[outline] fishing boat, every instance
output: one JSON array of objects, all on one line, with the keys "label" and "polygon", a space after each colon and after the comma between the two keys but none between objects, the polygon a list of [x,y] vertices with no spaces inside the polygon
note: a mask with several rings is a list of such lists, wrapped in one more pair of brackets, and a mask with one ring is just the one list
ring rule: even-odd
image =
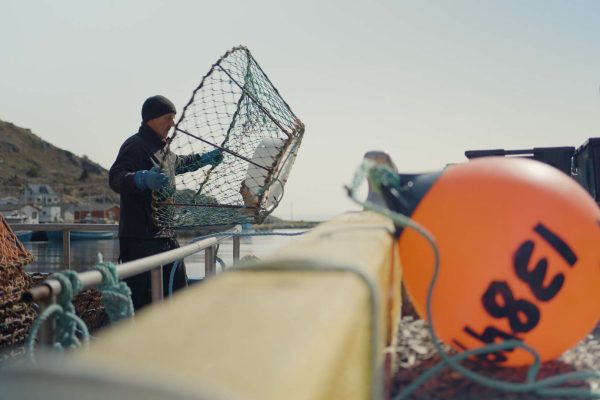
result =
[{"label": "fishing boat", "polygon": [[26,242],[31,240],[32,235],[33,231],[29,230],[25,231],[16,231],[15,234],[20,241],[22,242]]},{"label": "fishing boat", "polygon": [[[8,224],[25,224],[29,222],[29,219],[27,215],[17,210],[11,212],[3,215],[4,218]],[[22,242],[30,241],[32,236],[33,231],[29,230],[20,230],[14,232],[18,239]]]},{"label": "fishing boat", "polygon": [[[104,240],[111,239],[115,237],[114,232],[108,231],[70,231],[70,241],[91,240]],[[47,231],[46,234],[49,241],[63,241],[63,231]]]}]

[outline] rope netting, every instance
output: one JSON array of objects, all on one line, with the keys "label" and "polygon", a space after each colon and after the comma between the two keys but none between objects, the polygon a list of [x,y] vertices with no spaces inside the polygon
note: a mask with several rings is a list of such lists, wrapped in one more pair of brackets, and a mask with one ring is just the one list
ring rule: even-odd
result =
[{"label": "rope netting", "polygon": [[[153,201],[154,219],[158,226],[177,229],[208,225],[226,225],[244,223],[260,223],[277,207],[283,195],[284,187],[297,153],[304,131],[304,125],[294,114],[246,47],[235,47],[227,52],[214,64],[203,78],[185,107],[165,148],[162,169],[169,176],[170,182],[165,188],[154,192]],[[205,154],[214,149],[219,149],[224,158],[218,165],[204,164],[183,167],[177,162],[192,154]]]},{"label": "rope netting", "polygon": [[31,278],[20,268],[33,260],[32,256],[18,239],[2,215],[0,215],[0,351],[6,347],[21,343],[26,338],[31,325],[37,314],[31,305],[20,301],[21,295],[31,286]]},{"label": "rope netting", "polygon": [[[38,309],[31,303],[22,301],[21,298],[25,291],[45,280],[49,274],[45,273],[28,274],[21,268],[33,261],[33,257],[13,232],[8,224],[0,213],[0,362],[23,354],[25,350],[23,345],[29,334],[32,326],[38,315]],[[74,303],[77,314],[85,321],[90,330],[95,330],[105,324],[107,316],[101,303],[100,293],[95,289],[88,289],[78,294],[74,299]]]},{"label": "rope netting", "polygon": [[18,239],[2,215],[0,215],[0,268],[13,267],[20,267],[30,263],[33,259],[33,257]]}]

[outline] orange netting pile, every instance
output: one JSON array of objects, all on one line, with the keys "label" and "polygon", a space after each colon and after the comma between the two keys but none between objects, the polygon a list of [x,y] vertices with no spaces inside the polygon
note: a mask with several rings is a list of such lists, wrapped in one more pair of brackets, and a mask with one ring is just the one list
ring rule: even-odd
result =
[{"label": "orange netting pile", "polygon": [[[29,275],[23,271],[22,267],[33,261],[33,257],[18,239],[0,213],[0,362],[24,353],[24,344],[32,325],[38,314],[36,304],[21,302],[21,297],[26,290],[40,283],[48,277],[49,273],[37,273]],[[91,332],[105,325],[108,319],[101,301],[101,293],[95,289],[87,289],[76,295],[73,300],[76,312],[84,321]]]},{"label": "orange netting pile", "polygon": [[19,301],[23,292],[29,288],[32,282],[30,277],[21,268],[32,261],[33,257],[18,239],[9,226],[4,218],[0,214],[0,350],[3,354],[7,348],[20,344],[24,341],[28,334],[32,323],[38,314],[31,304]]}]

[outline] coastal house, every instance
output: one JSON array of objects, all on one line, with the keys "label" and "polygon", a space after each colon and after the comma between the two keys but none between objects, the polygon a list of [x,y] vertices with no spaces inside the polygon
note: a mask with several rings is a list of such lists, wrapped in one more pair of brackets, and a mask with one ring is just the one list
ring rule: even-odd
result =
[{"label": "coastal house", "polygon": [[76,205],[72,203],[61,203],[62,221],[65,223],[71,223],[75,222],[75,217],[74,217]]},{"label": "coastal house", "polygon": [[38,223],[40,222],[39,218],[42,210],[41,208],[30,204],[22,205],[17,205],[9,204],[7,205],[0,205],[0,212],[4,217],[8,223]]},{"label": "coastal house", "polygon": [[62,222],[61,209],[60,205],[47,205],[42,207],[40,215],[39,222],[43,223],[54,222]]},{"label": "coastal house", "polygon": [[20,203],[26,204],[29,203],[36,205],[55,205],[60,203],[60,198],[53,190],[49,185],[45,184],[27,184],[25,188],[21,194]]},{"label": "coastal house", "polygon": [[27,205],[21,206],[20,210],[25,214],[27,215],[28,219],[28,223],[37,223],[41,222],[39,220],[41,212],[42,211],[40,207],[30,204],[25,204]]},{"label": "coastal house", "polygon": [[115,204],[84,204],[74,208],[74,220],[78,222],[111,223],[119,221],[120,215],[120,206]]}]

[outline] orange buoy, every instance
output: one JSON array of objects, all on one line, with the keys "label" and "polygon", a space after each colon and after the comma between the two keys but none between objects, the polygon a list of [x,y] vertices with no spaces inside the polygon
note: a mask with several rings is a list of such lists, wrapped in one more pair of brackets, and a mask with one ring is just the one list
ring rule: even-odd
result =
[{"label": "orange buoy", "polygon": [[[600,209],[587,192],[570,177],[550,166],[533,160],[518,158],[488,157],[449,167],[440,174],[416,206],[411,217],[432,233],[439,247],[440,259],[439,277],[432,297],[432,316],[435,330],[440,339],[459,350],[475,348],[509,339],[517,339],[536,349],[543,361],[555,358],[574,345],[595,327],[600,316]],[[432,277],[434,259],[431,247],[423,237],[411,229],[404,229],[399,238],[399,251],[403,267],[404,283],[418,313],[425,319],[427,289]],[[508,366],[532,364],[533,358],[524,349],[516,349],[480,356],[486,361]]]}]

